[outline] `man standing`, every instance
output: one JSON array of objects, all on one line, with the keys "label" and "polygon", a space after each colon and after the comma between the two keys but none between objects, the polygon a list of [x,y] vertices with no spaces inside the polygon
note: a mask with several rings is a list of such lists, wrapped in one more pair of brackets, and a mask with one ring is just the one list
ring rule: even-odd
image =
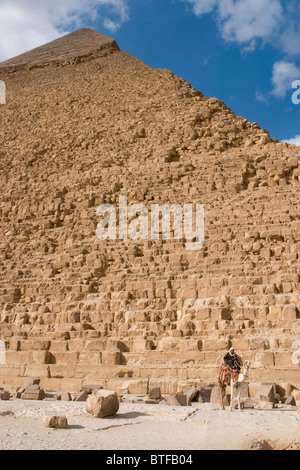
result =
[{"label": "man standing", "polygon": [[241,359],[235,352],[234,348],[232,346],[229,350],[229,351],[224,357],[224,364],[229,366],[233,371],[238,373],[240,372],[242,363],[241,364]]}]

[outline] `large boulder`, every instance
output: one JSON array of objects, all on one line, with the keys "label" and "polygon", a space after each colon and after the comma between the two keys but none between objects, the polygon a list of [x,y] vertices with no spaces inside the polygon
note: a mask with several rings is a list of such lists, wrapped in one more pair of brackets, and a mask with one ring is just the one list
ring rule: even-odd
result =
[{"label": "large boulder", "polygon": [[119,409],[119,402],[118,397],[116,392],[108,390],[99,390],[98,392],[88,397],[86,401],[86,410],[94,416],[98,418],[102,418],[115,415]]}]

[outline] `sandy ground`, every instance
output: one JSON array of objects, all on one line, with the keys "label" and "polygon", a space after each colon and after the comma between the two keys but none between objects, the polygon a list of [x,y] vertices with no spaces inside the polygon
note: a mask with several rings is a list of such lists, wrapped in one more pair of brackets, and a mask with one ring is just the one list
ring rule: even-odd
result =
[{"label": "sandy ground", "polygon": [[[86,412],[85,402],[71,402],[46,399],[42,401],[13,399],[7,401],[0,401],[0,450],[134,450],[267,450],[300,449],[300,408],[264,410],[256,409],[237,411],[221,410],[219,405],[207,403],[194,403],[188,407],[176,407],[163,404],[121,403],[117,415],[107,418],[95,418]],[[68,420],[68,429],[51,429],[43,426],[43,417],[46,414],[65,415]]]}]

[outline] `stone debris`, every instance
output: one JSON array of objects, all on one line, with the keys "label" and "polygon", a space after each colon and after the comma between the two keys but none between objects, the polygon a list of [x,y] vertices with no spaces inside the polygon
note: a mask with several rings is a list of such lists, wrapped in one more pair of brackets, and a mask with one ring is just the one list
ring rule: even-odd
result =
[{"label": "stone debris", "polygon": [[271,402],[275,403],[276,384],[270,384],[262,383],[260,387],[255,398],[256,399],[261,402],[262,401]]},{"label": "stone debris", "polygon": [[252,398],[249,397],[243,400],[241,398],[241,407],[245,409],[253,409],[254,407],[254,400],[253,402]]},{"label": "stone debris", "polygon": [[199,391],[197,387],[193,387],[189,389],[185,394],[187,398],[187,403],[189,404],[193,401],[197,401],[198,395],[199,395]]},{"label": "stone debris", "polygon": [[97,418],[102,418],[115,415],[119,409],[119,401],[117,393],[113,391],[107,390],[100,390],[95,393],[89,396],[86,401],[86,408],[87,412],[91,414]]},{"label": "stone debris", "polygon": [[209,385],[200,387],[199,392],[198,401],[205,403],[206,402],[210,402],[212,391],[212,390],[214,387],[214,385]]},{"label": "stone debris", "polygon": [[294,397],[292,396],[285,396],[284,398],[283,396],[282,403],[285,405],[296,406],[296,402]]},{"label": "stone debris", "polygon": [[185,394],[176,393],[165,397],[166,403],[171,406],[190,406],[187,395]]},{"label": "stone debris", "polygon": [[72,397],[71,393],[67,392],[63,392],[58,395],[57,399],[64,401],[72,401]]},{"label": "stone debris", "polygon": [[45,397],[45,391],[38,386],[37,387],[33,386],[28,386],[30,387],[25,387],[23,391],[21,393],[20,398],[24,400],[43,400]]},{"label": "stone debris", "polygon": [[260,401],[257,406],[260,409],[266,410],[270,409],[273,409],[275,406],[274,402],[262,401]]},{"label": "stone debris", "polygon": [[[49,392],[39,387],[40,380],[36,379],[34,384],[32,380],[24,382],[30,384],[26,387],[17,387],[13,393],[0,387],[0,400],[20,399],[31,400],[52,400],[86,402],[85,408],[91,414],[98,417],[112,416],[117,413],[120,403],[153,404],[166,404],[170,406],[179,406],[184,407],[203,403],[220,404],[220,392],[219,387],[212,384],[205,386],[186,387],[186,392],[179,392],[171,394],[161,394],[160,387],[155,387],[150,389],[147,394],[134,394],[126,393],[122,394],[102,388],[102,385],[85,385],[80,392]],[[255,408],[267,410],[276,408],[281,409],[293,409],[299,407],[300,398],[299,390],[295,389],[286,383],[284,388],[273,383],[250,384],[245,381],[240,388],[240,399],[241,409],[251,409]],[[223,402],[226,407],[230,405],[230,388],[228,385],[227,390],[224,396]],[[237,409],[239,405],[235,396],[233,403],[233,408]],[[250,397],[249,389],[252,393]]]},{"label": "stone debris", "polygon": [[10,392],[7,391],[3,389],[0,389],[0,400],[10,400],[11,396]]},{"label": "stone debris", "polygon": [[83,385],[81,389],[81,392],[86,392],[88,394],[96,393],[98,390],[103,389],[103,386],[98,384],[86,384],[88,385]]},{"label": "stone debris", "polygon": [[25,388],[33,386],[39,386],[40,382],[40,378],[36,377],[31,377],[27,379],[24,386]]},{"label": "stone debris", "polygon": [[44,416],[43,417],[43,425],[46,427],[60,429],[66,429],[68,426],[68,421],[66,416],[60,416],[54,415],[48,416],[50,415],[46,415]]},{"label": "stone debris", "polygon": [[83,391],[81,392],[80,392],[73,398],[75,402],[76,401],[86,401],[88,397],[88,395],[87,391]]},{"label": "stone debris", "polygon": [[156,387],[149,390],[148,395],[149,399],[161,400],[161,391],[160,387]]}]

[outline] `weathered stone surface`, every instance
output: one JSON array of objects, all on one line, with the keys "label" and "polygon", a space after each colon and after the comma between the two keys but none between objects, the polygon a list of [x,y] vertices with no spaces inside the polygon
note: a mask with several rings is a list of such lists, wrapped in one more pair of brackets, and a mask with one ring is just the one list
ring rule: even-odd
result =
[{"label": "weathered stone surface", "polygon": [[9,392],[5,390],[0,390],[0,400],[8,400],[12,397],[11,396],[10,392]]},{"label": "weathered stone surface", "polygon": [[175,394],[169,395],[165,397],[166,403],[171,406],[189,406],[190,404],[186,395],[185,394],[181,394],[177,393]]},{"label": "weathered stone surface", "polygon": [[76,401],[86,401],[88,397],[88,395],[87,391],[81,391],[83,392],[79,392],[77,396],[73,399]]},{"label": "weathered stone surface", "polygon": [[260,401],[258,404],[258,408],[266,410],[269,409],[273,409],[275,405],[274,404],[273,402],[264,401]]},{"label": "weathered stone surface", "polygon": [[28,379],[27,379],[24,386],[25,388],[28,387],[32,386],[33,385],[37,385],[37,387],[40,383],[40,378],[36,377],[32,377]]},{"label": "weathered stone surface", "polygon": [[113,391],[107,390],[100,390],[94,394],[89,396],[86,401],[86,408],[87,412],[91,413],[94,417],[98,418],[102,418],[115,415],[119,409],[119,402],[117,393]]},{"label": "weathered stone surface", "polygon": [[[240,355],[252,361],[249,382],[290,383],[294,389],[300,389],[298,329],[300,310],[299,285],[300,228],[299,217],[300,148],[277,141],[255,123],[237,115],[217,98],[208,98],[169,70],[155,70],[119,49],[113,40],[90,30],[84,29],[0,64],[0,78],[6,85],[8,102],[0,107],[0,156],[3,163],[0,169],[2,195],[0,209],[0,317],[0,376],[2,383],[23,384],[27,377],[37,377],[52,390],[81,390],[83,384],[101,383],[108,389],[147,394],[150,388],[160,387],[162,395],[217,382],[218,368],[228,347],[233,344]],[[174,216],[170,218],[170,238],[162,238],[162,227],[156,227],[154,235],[146,239],[121,238],[101,240],[95,235],[99,219],[97,208],[105,202],[116,208],[118,236],[120,226],[119,197],[127,197],[128,207],[142,202],[150,215],[153,204],[179,205],[203,203],[205,211],[205,244],[201,250],[188,250],[185,237],[175,238]],[[199,399],[209,402],[211,389],[199,391]]]},{"label": "weathered stone surface", "polygon": [[287,396],[282,399],[282,403],[284,403],[286,405],[296,406],[296,402],[294,397],[292,396]]},{"label": "weathered stone surface", "polygon": [[185,394],[187,397],[187,402],[189,405],[192,401],[196,401],[198,397],[199,391],[197,387],[192,387],[194,388],[190,388]]},{"label": "weathered stone surface", "polygon": [[249,397],[247,398],[242,401],[242,405],[244,409],[250,409],[254,408],[254,404],[253,400]]},{"label": "weathered stone surface", "polygon": [[98,384],[86,384],[88,385],[83,385],[81,391],[84,392],[84,391],[88,394],[95,393],[99,390],[103,388],[103,386]]},{"label": "weathered stone surface", "polygon": [[214,387],[211,392],[210,401],[212,403],[220,403],[220,388],[218,387]]},{"label": "weathered stone surface", "polygon": [[72,395],[68,392],[62,392],[60,395],[60,400],[65,401],[72,401]]},{"label": "weathered stone surface", "polygon": [[26,400],[43,400],[45,397],[45,391],[42,389],[38,388],[26,387],[22,393],[21,394],[20,398]]},{"label": "weathered stone surface", "polygon": [[212,393],[213,385],[208,385],[210,386],[204,386],[200,387],[199,392],[199,397],[201,397],[203,403],[204,402],[210,402],[211,395]]},{"label": "weathered stone surface", "polygon": [[68,426],[68,421],[66,416],[49,415],[45,415],[44,417],[43,415],[43,424],[45,427],[61,429],[66,429]]},{"label": "weathered stone surface", "polygon": [[43,46],[38,47],[32,50],[1,63],[1,66],[7,66],[34,65],[38,65],[54,61],[60,61],[69,59],[73,59],[75,65],[79,64],[81,57],[92,52],[102,51],[106,52],[110,50],[118,49],[118,47],[113,39],[110,38],[88,28],[83,28],[60,38],[55,40]]},{"label": "weathered stone surface", "polygon": [[264,383],[266,384],[261,384],[261,385],[257,393],[256,397],[261,403],[261,401],[272,402],[274,403],[275,401],[275,384],[268,384]]},{"label": "weathered stone surface", "polygon": [[153,388],[149,390],[148,395],[149,399],[160,399],[161,397],[161,392],[160,387],[155,387],[157,388]]}]

